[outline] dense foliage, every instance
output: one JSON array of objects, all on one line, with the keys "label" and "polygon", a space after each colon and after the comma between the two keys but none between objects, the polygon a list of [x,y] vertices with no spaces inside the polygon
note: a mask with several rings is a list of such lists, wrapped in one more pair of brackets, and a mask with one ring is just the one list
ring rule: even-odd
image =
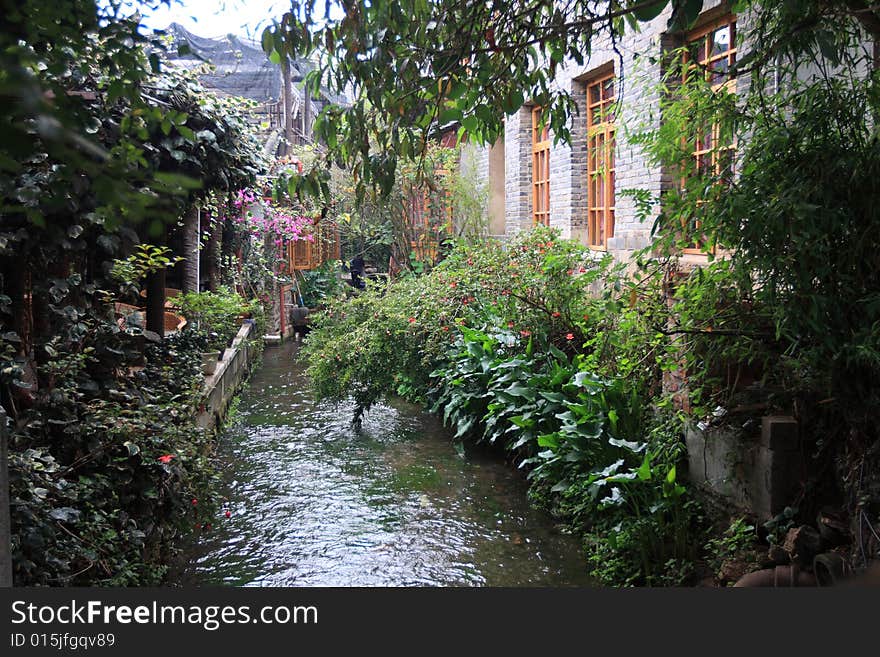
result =
[{"label": "dense foliage", "polygon": [[119,4],[72,0],[58,3],[26,2],[4,7],[4,29],[0,37],[0,91],[4,108],[0,124],[0,400],[10,416],[13,543],[16,584],[155,584],[160,581],[170,542],[179,530],[210,515],[210,498],[202,493],[211,476],[207,460],[209,438],[193,426],[201,382],[198,336],[187,332],[160,342],[157,336],[116,320],[113,303],[140,303],[138,291],[149,277],[162,275],[177,261],[166,244],[175,240],[181,221],[197,204],[218,210],[205,223],[214,245],[230,228],[228,198],[233,191],[251,185],[265,164],[246,117],[248,103],[207,93],[193,74],[166,67],[159,44],[142,35],[137,20],[119,17]]},{"label": "dense foliage", "polygon": [[212,469],[208,461],[211,436],[193,426],[192,419],[201,389],[201,358],[185,333],[144,347],[142,337],[117,329],[114,324],[86,321],[87,333],[74,343],[59,338],[42,348],[50,355],[40,372],[55,383],[41,392],[37,405],[18,414],[10,457],[15,582],[20,585],[156,585],[163,579],[172,539],[178,534],[211,519]]},{"label": "dense foliage", "polygon": [[[196,332],[207,338],[207,349],[223,351],[230,344],[240,328],[243,319],[259,319],[261,327],[265,322],[262,307],[258,300],[245,301],[240,295],[222,286],[217,292],[185,293],[174,301],[176,308],[194,325],[187,330]],[[263,335],[258,329],[257,334]]]},{"label": "dense foliage", "polygon": [[[433,138],[447,125],[456,125],[472,139],[491,143],[503,130],[503,119],[529,102],[548,108],[549,124],[555,138],[568,142],[574,103],[570,93],[555,83],[557,68],[568,62],[583,64],[597,40],[616,45],[625,30],[634,30],[667,12],[663,26],[671,33],[687,30],[709,4],[701,0],[578,0],[562,3],[545,0],[495,0],[479,3],[462,0],[406,0],[402,2],[315,2],[295,1],[288,12],[262,34],[263,47],[277,62],[284,55],[317,57],[321,64],[306,78],[313,90],[322,84],[338,92],[355,92],[351,107],[329,103],[316,118],[315,133],[328,146],[327,161],[343,161],[356,171],[359,196],[372,187],[391,190],[399,162],[420,159]],[[745,72],[774,65],[777,56],[798,56],[813,49],[834,53],[840,49],[839,33],[844,26],[859,25],[874,36],[880,34],[880,13],[868,0],[829,2],[822,0],[734,0],[728,3],[733,14],[755,16],[751,53],[739,57],[738,68]],[[324,171],[318,166],[305,174],[317,190]]]},{"label": "dense foliage", "polygon": [[537,229],[507,244],[461,245],[430,273],[401,279],[386,290],[375,290],[335,304],[318,317],[302,351],[318,396],[333,399],[355,398],[362,411],[388,394],[397,393],[426,401],[455,431],[455,438],[494,446],[530,473],[532,495],[584,532],[598,561],[608,561],[606,533],[615,536],[614,566],[595,571],[609,583],[653,583],[680,581],[689,574],[698,528],[693,506],[675,472],[681,458],[680,424],[655,406],[663,404],[659,381],[674,355],[659,338],[655,325],[663,326],[663,304],[647,302],[646,286],[635,283],[608,259],[596,259],[591,251],[549,230]]}]

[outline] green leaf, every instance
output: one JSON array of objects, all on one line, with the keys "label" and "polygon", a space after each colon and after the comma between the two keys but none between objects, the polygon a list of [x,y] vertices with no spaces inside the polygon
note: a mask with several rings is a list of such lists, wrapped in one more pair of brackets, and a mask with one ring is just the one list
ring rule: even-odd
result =
[{"label": "green leaf", "polygon": [[640,21],[645,22],[652,20],[661,14],[668,4],[669,0],[659,0],[655,3],[646,5],[636,6],[631,13]]},{"label": "green leaf", "polygon": [[515,383],[503,391],[514,397],[524,398],[530,401],[534,401],[536,398],[536,392],[532,389],[517,383]]},{"label": "green leaf", "polygon": [[262,34],[261,41],[262,48],[267,54],[273,52],[274,46],[274,42],[273,31],[271,26],[265,28]]},{"label": "green leaf", "polygon": [[651,459],[649,454],[646,454],[643,461],[641,465],[636,472],[639,479],[643,481],[647,481],[651,479],[652,475],[651,466]]}]

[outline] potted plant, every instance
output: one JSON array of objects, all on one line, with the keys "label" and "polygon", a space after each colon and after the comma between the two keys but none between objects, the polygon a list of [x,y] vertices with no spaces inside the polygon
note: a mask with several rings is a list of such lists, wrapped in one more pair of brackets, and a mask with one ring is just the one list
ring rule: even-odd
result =
[{"label": "potted plant", "polygon": [[213,375],[216,370],[218,359],[218,351],[211,351],[209,352],[202,352],[202,372],[207,376]]},{"label": "potted plant", "polygon": [[216,341],[219,336],[215,333],[207,333],[203,331],[198,331],[197,337],[202,359],[202,372],[207,376],[214,374],[220,356],[220,352],[216,346]]}]

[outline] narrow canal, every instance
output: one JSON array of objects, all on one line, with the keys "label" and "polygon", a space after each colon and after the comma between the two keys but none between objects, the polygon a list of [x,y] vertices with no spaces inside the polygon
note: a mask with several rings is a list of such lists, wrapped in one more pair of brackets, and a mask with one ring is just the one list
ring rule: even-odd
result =
[{"label": "narrow canal", "polygon": [[507,464],[482,455],[459,454],[439,420],[402,401],[373,408],[366,416],[359,432],[352,429],[350,407],[312,402],[302,368],[294,362],[296,346],[293,342],[266,349],[264,360],[241,399],[238,415],[220,438],[218,455],[231,517],[221,514],[214,526],[189,548],[187,565],[176,578],[180,585],[293,586],[537,586],[590,585],[577,540],[558,531],[549,517],[527,506],[525,481]]}]

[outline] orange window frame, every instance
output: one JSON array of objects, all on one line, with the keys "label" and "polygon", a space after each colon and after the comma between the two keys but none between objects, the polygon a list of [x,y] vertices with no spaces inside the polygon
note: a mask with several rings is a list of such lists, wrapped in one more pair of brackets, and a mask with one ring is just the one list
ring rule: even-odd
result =
[{"label": "orange window frame", "polygon": [[549,129],[547,125],[541,125],[541,120],[543,116],[543,108],[535,106],[532,110],[532,186],[533,190],[532,205],[533,225],[541,224],[549,226],[550,218],[550,146]]},{"label": "orange window frame", "polygon": [[591,249],[606,250],[608,239],[614,236],[615,216],[615,152],[616,148],[615,129],[616,86],[613,72],[587,83],[586,93],[588,126],[587,134],[588,245]]},{"label": "orange window frame", "polygon": [[[694,66],[685,68],[684,75],[692,68],[696,68],[701,71],[715,93],[736,93],[736,80],[728,73],[736,61],[736,17],[726,16],[689,33],[686,39],[687,52],[686,61],[694,61]],[[698,171],[705,171],[714,175],[720,175],[724,169],[729,169],[729,176],[733,176],[735,140],[721,146],[721,130],[719,124],[713,124],[700,134],[694,141],[691,153]],[[682,226],[686,234],[695,236],[691,244],[683,249],[684,253],[702,254],[703,241],[699,233],[701,225],[698,219],[694,219],[689,226]]]}]

